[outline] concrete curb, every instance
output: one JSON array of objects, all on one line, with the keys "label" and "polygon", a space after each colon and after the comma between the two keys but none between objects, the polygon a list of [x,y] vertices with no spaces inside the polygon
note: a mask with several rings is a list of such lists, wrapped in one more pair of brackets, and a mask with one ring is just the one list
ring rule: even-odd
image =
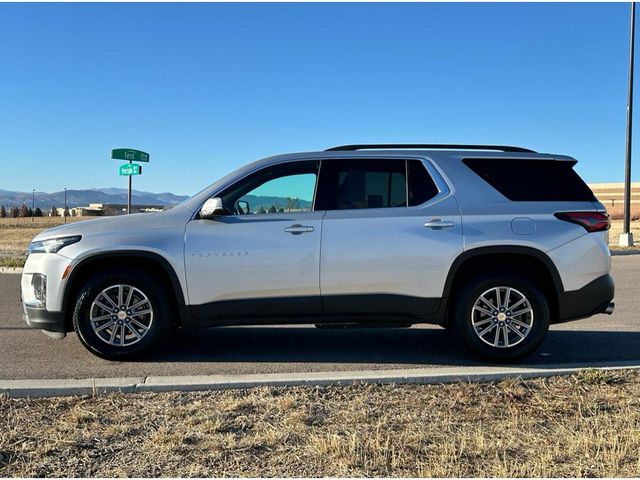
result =
[{"label": "concrete curb", "polygon": [[83,395],[97,395],[112,392],[130,393],[143,392],[195,391],[265,387],[306,386],[364,384],[442,384],[460,382],[491,382],[511,378],[529,379],[574,374],[587,368],[609,371],[625,369],[640,369],[640,361],[581,365],[550,365],[543,367],[454,367],[365,371],[327,372],[194,376],[153,376],[145,377],[69,379],[24,380],[0,380],[0,393],[12,397],[41,397]]},{"label": "concrete curb", "polygon": [[0,267],[0,274],[22,274],[24,269],[21,267]]},{"label": "concrete curb", "polygon": [[612,249],[611,251],[611,255],[614,256],[622,256],[635,255],[639,255],[640,253],[640,249],[636,248],[630,248],[628,249]]},{"label": "concrete curb", "polygon": [[144,377],[132,378],[100,378],[78,379],[54,379],[32,380],[0,380],[0,394],[5,394],[11,397],[31,397],[35,398],[40,397],[83,395],[95,395],[113,392],[134,393],[136,386],[144,383]]}]

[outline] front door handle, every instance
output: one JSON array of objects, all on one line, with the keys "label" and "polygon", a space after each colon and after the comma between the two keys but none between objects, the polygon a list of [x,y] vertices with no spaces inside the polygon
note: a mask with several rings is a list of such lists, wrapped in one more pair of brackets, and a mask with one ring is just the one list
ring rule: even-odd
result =
[{"label": "front door handle", "polygon": [[435,229],[449,228],[454,226],[454,222],[450,221],[444,221],[440,219],[432,219],[431,221],[424,223],[424,227],[428,228]]},{"label": "front door handle", "polygon": [[304,233],[312,232],[315,230],[313,226],[307,226],[299,224],[295,224],[288,227],[284,228],[284,231],[292,234],[297,235]]}]

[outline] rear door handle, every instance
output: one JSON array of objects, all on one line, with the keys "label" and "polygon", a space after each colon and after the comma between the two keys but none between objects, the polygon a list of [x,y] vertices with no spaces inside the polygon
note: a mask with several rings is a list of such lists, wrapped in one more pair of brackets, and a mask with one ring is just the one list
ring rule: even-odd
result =
[{"label": "rear door handle", "polygon": [[292,234],[297,235],[304,233],[312,232],[315,230],[313,226],[307,226],[299,224],[295,224],[288,227],[284,228],[284,231]]},{"label": "rear door handle", "polygon": [[454,226],[454,222],[450,221],[444,221],[440,219],[432,219],[431,221],[424,223],[424,227],[428,228],[435,229],[449,228]]}]

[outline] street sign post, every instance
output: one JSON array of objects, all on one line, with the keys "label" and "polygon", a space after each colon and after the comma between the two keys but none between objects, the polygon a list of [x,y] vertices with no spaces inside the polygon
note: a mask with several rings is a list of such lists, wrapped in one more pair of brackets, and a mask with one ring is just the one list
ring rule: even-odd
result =
[{"label": "street sign post", "polygon": [[142,174],[142,166],[138,164],[132,163],[128,163],[130,164],[124,164],[119,167],[119,175],[121,176],[125,176],[138,175]]},{"label": "street sign post", "polygon": [[133,162],[150,162],[150,155],[147,153],[139,150],[127,148],[112,149],[111,156],[112,159],[123,160],[130,162],[119,167],[119,175],[124,176],[128,176],[128,195],[127,214],[131,213],[132,181],[132,176],[142,174],[142,166]]}]

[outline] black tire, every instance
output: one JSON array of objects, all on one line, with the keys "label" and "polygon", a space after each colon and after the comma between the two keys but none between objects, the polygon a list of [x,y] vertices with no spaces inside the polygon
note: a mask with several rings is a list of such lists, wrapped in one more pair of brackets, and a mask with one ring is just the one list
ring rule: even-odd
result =
[{"label": "black tire", "polygon": [[[168,300],[168,294],[160,283],[147,273],[138,269],[115,268],[95,274],[82,288],[76,298],[73,316],[73,326],[81,342],[89,351],[98,356],[110,360],[127,360],[142,357],[158,347],[163,343],[171,329],[171,306]],[[133,345],[113,345],[104,340],[94,331],[90,317],[92,305],[102,291],[112,286],[121,284],[134,287],[144,294],[151,305],[152,313],[150,319],[148,331],[138,341],[132,336],[134,332],[127,325],[126,336],[132,337]],[[100,296],[102,303],[106,304],[105,298]],[[138,317],[143,323],[145,317]],[[111,322],[108,318],[104,323]]]},{"label": "black tire", "polygon": [[[535,282],[525,277],[510,273],[494,273],[486,275],[473,277],[460,289],[456,292],[451,300],[452,306],[451,326],[458,340],[473,352],[483,358],[498,362],[504,362],[519,359],[535,351],[541,344],[545,337],[549,327],[550,319],[549,303],[544,293]],[[498,334],[502,339],[501,346],[497,347],[489,344],[482,340],[475,330],[472,321],[472,312],[476,319],[482,318],[487,322],[482,328],[478,327],[481,331],[486,327],[492,327],[495,322],[494,332],[498,331],[498,325],[503,325],[505,329],[513,327],[524,333],[520,327],[510,323],[511,327],[505,326],[506,320],[501,323],[495,320],[493,316],[478,317],[479,313],[473,311],[474,305],[483,293],[499,287],[507,287],[514,289],[525,297],[532,310],[532,323],[528,332],[522,341],[516,333],[509,329],[509,336],[520,342],[511,346],[505,346],[504,331]],[[485,340],[490,340],[491,331],[484,336]],[[501,290],[503,296],[507,290]]]}]

